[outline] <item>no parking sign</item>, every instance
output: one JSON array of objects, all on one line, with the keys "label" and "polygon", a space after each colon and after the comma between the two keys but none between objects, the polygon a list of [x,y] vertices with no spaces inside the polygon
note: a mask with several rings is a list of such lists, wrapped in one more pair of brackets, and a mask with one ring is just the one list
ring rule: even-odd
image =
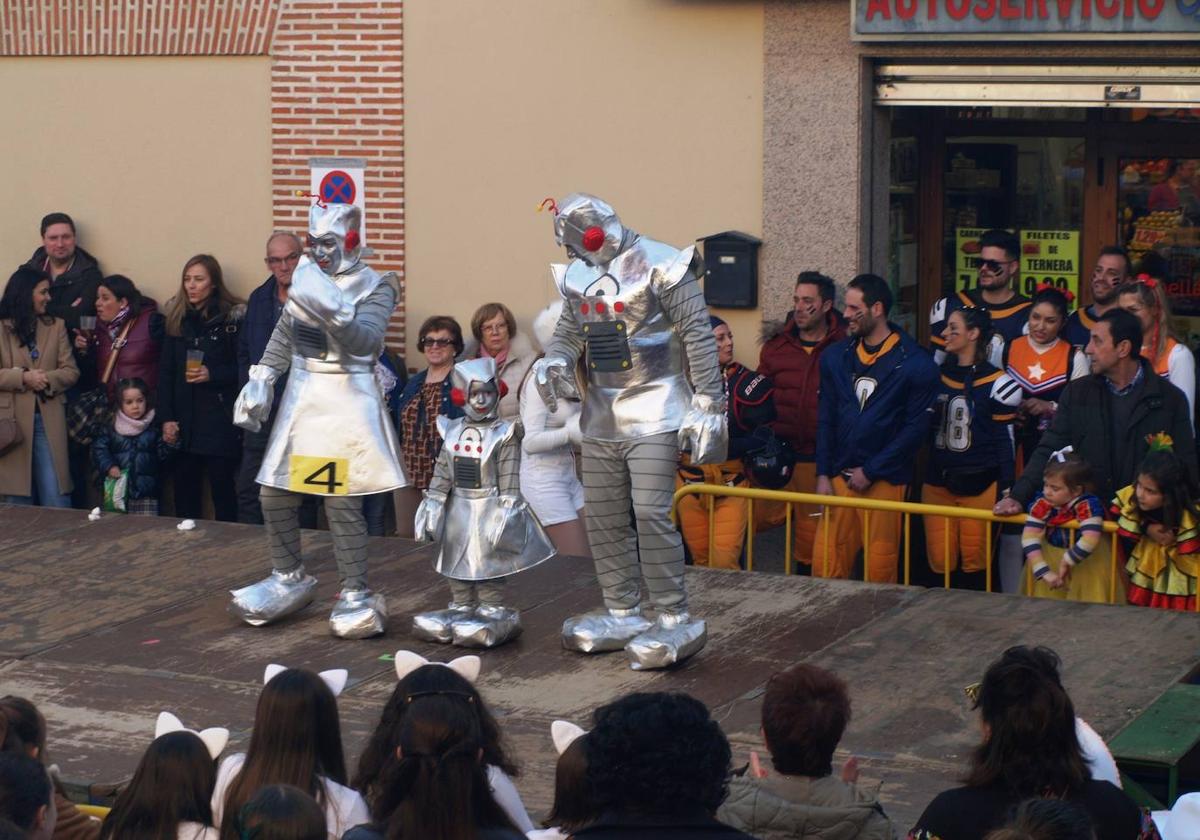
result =
[{"label": "no parking sign", "polygon": [[369,243],[365,222],[366,216],[364,174],[365,160],[356,158],[311,158],[310,163],[310,191],[326,204],[353,204],[359,207],[363,214],[362,240]]}]

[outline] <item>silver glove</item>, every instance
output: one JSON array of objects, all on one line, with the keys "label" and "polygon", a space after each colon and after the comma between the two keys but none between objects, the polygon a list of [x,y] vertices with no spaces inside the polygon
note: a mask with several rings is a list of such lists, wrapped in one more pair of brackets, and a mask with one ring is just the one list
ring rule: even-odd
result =
[{"label": "silver glove", "polygon": [[341,289],[314,262],[299,265],[294,274],[288,297],[288,308],[296,307],[321,324],[333,330],[339,329],[352,322],[355,314],[355,308],[353,304],[344,300]]},{"label": "silver glove", "polygon": [[726,408],[724,399],[715,399],[702,394],[694,394],[690,408],[685,416],[678,434],[679,447],[681,451],[690,451],[692,464],[704,464],[719,463],[726,460],[728,439]]},{"label": "silver glove", "polygon": [[542,400],[551,412],[556,411],[558,397],[579,399],[579,395],[574,376],[574,365],[566,359],[553,356],[546,356],[534,362],[532,369],[535,385]]},{"label": "silver glove", "polygon": [[441,538],[444,510],[447,497],[444,493],[430,490],[426,490],[414,517],[414,534],[416,539],[425,541],[436,542]]},{"label": "silver glove", "polygon": [[249,378],[236,399],[233,410],[233,421],[235,425],[252,432],[259,432],[262,426],[269,418],[274,396],[274,386],[280,375],[279,371],[264,365],[254,365],[249,368]]}]

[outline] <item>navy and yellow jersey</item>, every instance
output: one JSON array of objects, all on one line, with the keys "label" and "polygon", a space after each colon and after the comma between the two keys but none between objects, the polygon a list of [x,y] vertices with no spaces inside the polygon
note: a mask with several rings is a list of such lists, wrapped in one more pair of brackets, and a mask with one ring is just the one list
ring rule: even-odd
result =
[{"label": "navy and yellow jersey", "polygon": [[994,334],[988,353],[988,361],[997,368],[1002,368],[1004,350],[1008,343],[1026,333],[1031,299],[1015,293],[1006,303],[998,306],[984,302],[981,289],[975,288],[937,299],[930,311],[930,333],[935,361],[941,364],[945,357],[942,333],[949,317],[953,312],[963,308],[976,307],[987,309],[991,317]]},{"label": "navy and yellow jersey", "polygon": [[1070,344],[1080,347],[1086,347],[1090,339],[1090,333],[1098,317],[1093,306],[1074,310],[1068,317],[1060,337]]},{"label": "navy and yellow jersey", "polygon": [[926,436],[939,373],[928,352],[894,324],[889,324],[893,332],[878,347],[869,348],[859,338],[847,339],[827,348],[821,355],[816,458],[818,475],[833,476],[846,469],[861,467],[869,480],[904,485],[910,483],[915,456]]},{"label": "navy and yellow jersey", "polygon": [[1022,398],[1021,386],[1008,375],[989,363],[965,367],[948,360],[942,367],[934,414],[928,482],[938,486],[947,486],[947,477],[958,475],[982,475],[992,470],[1001,489],[1009,487],[1014,479],[1014,454],[1010,428]]}]

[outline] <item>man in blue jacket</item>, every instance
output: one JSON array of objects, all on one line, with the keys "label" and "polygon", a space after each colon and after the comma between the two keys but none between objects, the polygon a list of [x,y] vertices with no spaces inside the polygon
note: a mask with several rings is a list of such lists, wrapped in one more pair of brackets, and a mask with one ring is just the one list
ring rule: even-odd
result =
[{"label": "man in blue jacket", "polygon": [[[303,244],[295,234],[276,230],[267,240],[265,261],[272,275],[251,293],[239,338],[238,351],[239,373],[242,386],[246,383],[249,367],[259,363],[276,324],[287,301],[293,273],[303,252]],[[237,478],[238,521],[247,524],[264,524],[259,499],[259,487],[255,479],[261,465],[275,411],[259,432],[243,431],[243,455]],[[307,496],[301,510],[301,527],[312,528],[316,523],[316,500]],[[286,374],[275,385],[276,398],[273,404],[277,407],[286,381]]]},{"label": "man in blue jacket", "polygon": [[[893,298],[887,282],[872,273],[855,277],[847,286],[844,312],[850,337],[825,351],[821,357],[816,460],[817,470],[816,493],[843,497],[903,501],[917,451],[928,436],[939,373],[929,353],[887,318]],[[848,578],[858,549],[863,547],[863,510],[826,506],[818,525],[812,565],[814,576]],[[869,514],[870,543],[864,549],[868,579],[875,582],[896,582],[901,515],[876,511]]]}]

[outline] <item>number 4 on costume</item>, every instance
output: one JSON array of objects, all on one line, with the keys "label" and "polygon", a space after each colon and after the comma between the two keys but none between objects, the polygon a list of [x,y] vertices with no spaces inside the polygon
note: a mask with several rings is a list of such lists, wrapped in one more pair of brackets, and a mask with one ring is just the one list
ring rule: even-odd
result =
[{"label": "number 4 on costume", "polygon": [[345,495],[348,491],[348,459],[317,456],[291,455],[289,459],[288,490],[299,493],[312,493],[318,490],[323,494],[336,495]]}]

